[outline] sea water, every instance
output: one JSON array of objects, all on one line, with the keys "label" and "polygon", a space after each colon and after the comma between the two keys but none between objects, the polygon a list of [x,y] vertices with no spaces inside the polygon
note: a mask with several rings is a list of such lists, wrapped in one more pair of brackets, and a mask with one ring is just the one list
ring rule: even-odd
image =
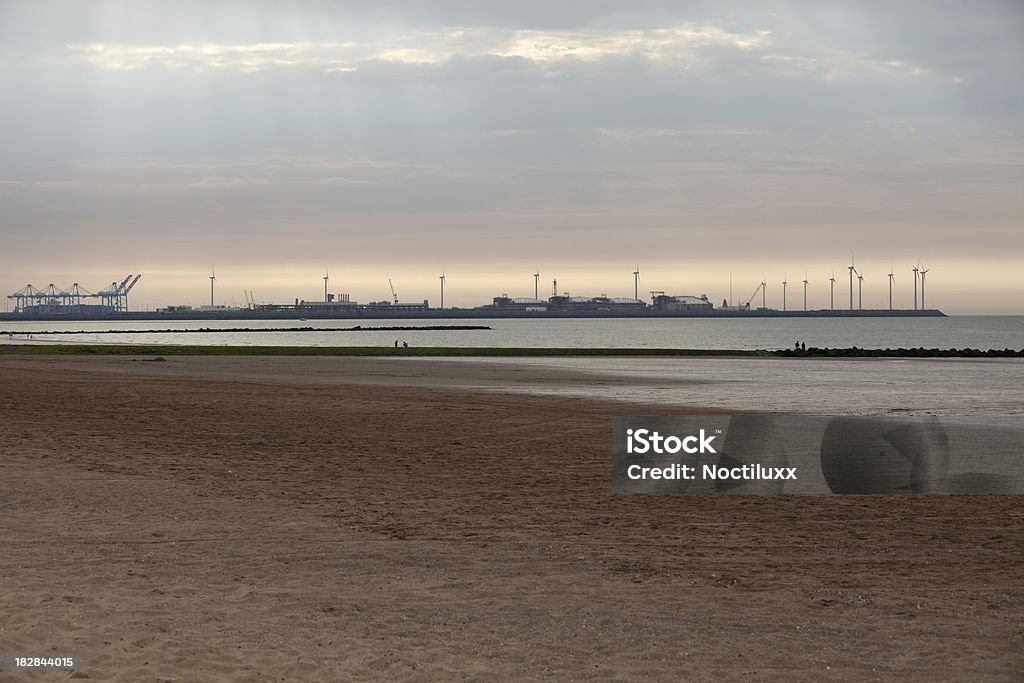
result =
[{"label": "sea water", "polygon": [[[487,383],[471,389],[615,401],[665,407],[686,407],[690,413],[704,407],[734,411],[775,412],[827,415],[886,415],[997,416],[1024,415],[1024,359],[891,359],[595,357],[574,358],[483,358],[451,359],[446,362],[514,364],[522,368],[570,370],[589,375],[587,381]],[[634,408],[623,414],[638,414]]]},{"label": "sea water", "polygon": [[[953,316],[944,318],[639,318],[617,319],[510,319],[352,320],[194,321],[0,322],[0,330],[13,333],[15,342],[25,342],[31,332],[33,342],[48,343],[155,344],[264,346],[394,346],[395,340],[419,347],[585,348],[790,349],[798,340],[810,347],[910,348],[915,347],[937,348],[1024,349],[1024,316]],[[489,330],[377,330],[372,328],[401,327],[424,328],[436,326],[487,325]],[[186,332],[199,329],[222,330],[229,328],[251,328],[253,332]],[[86,331],[86,334],[37,334],[48,331]],[[312,331],[270,331],[271,329],[310,327]],[[326,331],[322,328],[350,328],[362,326],[359,331]],[[136,331],[131,334],[104,334],[110,330]],[[181,330],[177,333],[158,332],[165,329]]]}]

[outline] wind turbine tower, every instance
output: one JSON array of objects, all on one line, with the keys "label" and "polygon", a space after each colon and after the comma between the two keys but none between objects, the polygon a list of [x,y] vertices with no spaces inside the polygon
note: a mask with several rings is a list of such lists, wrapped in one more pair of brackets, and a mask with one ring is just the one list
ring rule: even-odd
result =
[{"label": "wind turbine tower", "polygon": [[783,290],[783,302],[782,309],[784,313],[787,309],[787,284],[788,286],[787,279],[789,278],[785,278],[782,282]]},{"label": "wind turbine tower", "polygon": [[211,296],[210,303],[211,309],[214,305],[214,284],[216,280],[215,273],[215,268],[211,268],[211,276],[209,277],[210,281],[211,289]]},{"label": "wind turbine tower", "polygon": [[763,279],[761,284],[762,296],[762,309],[766,309],[766,283]]},{"label": "wind turbine tower", "polygon": [[540,275],[539,270],[535,270],[535,272],[533,275],[535,282],[535,295],[534,299],[537,300],[539,299],[539,279]]},{"label": "wind turbine tower", "polygon": [[830,310],[834,310],[834,287],[836,280],[834,276],[834,271],[829,280],[830,284]]},{"label": "wind turbine tower", "polygon": [[923,269],[920,271],[921,285],[921,309],[923,310],[926,308],[925,303],[925,277],[929,269]]},{"label": "wind turbine tower", "polygon": [[920,267],[916,266],[912,269],[914,276],[914,304],[913,309],[916,311],[918,308],[918,303],[917,288],[919,268]]},{"label": "wind turbine tower", "polygon": [[858,271],[858,310],[863,310],[862,301],[862,294],[863,276]]},{"label": "wind turbine tower", "polygon": [[807,290],[808,282],[807,277],[805,272],[805,277],[802,282],[803,286],[803,310],[807,312]]},{"label": "wind turbine tower", "polygon": [[444,297],[445,275],[443,271],[439,278],[440,282],[440,308],[443,309],[444,307]]},{"label": "wind turbine tower", "polygon": [[849,272],[849,298],[850,304],[849,306],[850,310],[853,310],[853,279],[855,268],[851,258],[851,264],[848,268]]},{"label": "wind turbine tower", "polygon": [[329,298],[328,294],[329,284],[329,272],[325,267],[325,276],[323,277],[324,283],[324,302],[327,303]]},{"label": "wind turbine tower", "polygon": [[639,300],[638,293],[639,269],[638,263],[636,269],[633,273],[634,277],[634,299]]},{"label": "wind turbine tower", "polygon": [[894,278],[893,268],[891,266],[890,273],[888,274],[889,284],[889,310],[893,310],[893,305],[892,294]]}]

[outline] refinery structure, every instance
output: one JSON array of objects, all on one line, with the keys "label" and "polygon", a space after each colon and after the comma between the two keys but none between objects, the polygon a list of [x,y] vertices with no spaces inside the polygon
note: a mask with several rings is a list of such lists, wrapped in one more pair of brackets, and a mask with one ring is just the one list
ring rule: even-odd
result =
[{"label": "refinery structure", "polygon": [[651,290],[646,301],[639,296],[639,266],[633,272],[633,297],[576,296],[560,291],[557,278],[552,280],[550,298],[540,298],[540,272],[533,272],[534,297],[495,296],[490,303],[468,308],[444,307],[445,274],[440,275],[440,306],[431,306],[429,300],[401,302],[389,278],[390,298],[360,304],[345,293],[334,294],[329,291],[329,274],[323,276],[323,300],[296,299],[287,303],[257,303],[252,291],[244,291],[246,306],[216,304],[216,274],[210,274],[210,303],[194,307],[190,305],[165,306],[154,311],[130,310],[128,296],[142,276],[130,275],[94,293],[76,283],[65,289],[50,285],[41,289],[29,284],[6,297],[13,305],[13,313],[2,314],[9,319],[62,319],[66,320],[111,319],[277,319],[430,318],[657,317],[815,317],[819,316],[868,317],[897,316],[943,316],[940,310],[926,308],[925,285],[928,269],[918,264],[911,269],[914,277],[914,305],[912,309],[898,309],[893,306],[893,272],[888,272],[888,309],[865,309],[863,305],[863,276],[853,264],[849,266],[849,307],[836,307],[836,277],[829,277],[829,307],[822,309],[809,309],[807,303],[808,279],[802,279],[802,292],[792,295],[797,305],[789,305],[789,281],[782,280],[782,308],[769,308],[767,304],[767,283],[763,280],[748,299],[737,302],[725,298],[717,308],[707,295],[669,294],[662,290]]}]

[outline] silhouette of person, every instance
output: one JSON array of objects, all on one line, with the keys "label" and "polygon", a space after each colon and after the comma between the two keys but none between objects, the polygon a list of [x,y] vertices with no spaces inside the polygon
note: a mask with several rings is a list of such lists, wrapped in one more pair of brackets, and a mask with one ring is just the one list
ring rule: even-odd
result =
[{"label": "silhouette of person", "polygon": [[802,351],[806,351],[806,346],[805,342],[801,342],[800,346],[801,350]]},{"label": "silhouette of person", "polygon": [[398,348],[399,344],[399,341],[396,339],[394,343],[394,347],[397,348]]},{"label": "silhouette of person", "polygon": [[403,341],[402,344],[403,348],[408,348],[408,343],[407,341]]}]

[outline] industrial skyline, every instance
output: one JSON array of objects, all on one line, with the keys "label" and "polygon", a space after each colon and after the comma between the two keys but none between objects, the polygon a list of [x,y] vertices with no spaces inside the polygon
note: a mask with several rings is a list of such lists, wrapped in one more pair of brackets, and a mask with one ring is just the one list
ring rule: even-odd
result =
[{"label": "industrial skyline", "polygon": [[[0,148],[0,292],[67,273],[96,286],[122,270],[146,272],[132,305],[208,301],[211,283],[217,300],[315,298],[324,287],[307,273],[330,267],[330,285],[364,299],[385,299],[389,276],[404,297],[438,299],[441,268],[446,267],[445,305],[469,305],[520,283],[522,271],[556,273],[569,290],[628,296],[647,287],[722,295],[732,271],[737,289],[769,282],[766,297],[781,302],[783,278],[790,281],[788,307],[796,307],[795,274],[807,273],[809,306],[826,305],[832,267],[836,269],[835,301],[876,306],[887,306],[889,264],[897,263],[894,298],[908,301],[915,282],[901,272],[926,254],[925,297],[953,313],[1024,313],[1024,281],[1004,275],[1024,270],[1024,102],[1018,82],[1024,55],[1024,5],[998,1],[977,7],[912,0],[896,3],[671,2],[663,0],[581,3],[409,2],[288,2],[105,0],[87,2],[9,0],[0,4]],[[846,270],[852,248],[863,280]]]},{"label": "industrial skyline", "polygon": [[[695,284],[687,291],[678,291],[665,288],[642,290],[640,286],[640,265],[631,270],[632,298],[645,302],[660,294],[687,296],[706,296],[720,308],[765,308],[779,310],[910,310],[925,309],[924,275],[930,270],[919,262],[906,270],[913,275],[914,288],[910,305],[893,288],[894,274],[891,268],[886,275],[889,289],[884,292],[886,305],[864,305],[863,275],[851,262],[850,269],[849,307],[835,306],[835,277],[821,278],[821,288],[824,295],[824,283],[828,283],[827,304],[810,305],[817,299],[806,294],[812,281],[804,277],[802,307],[789,307],[787,296],[788,276],[781,281],[781,290],[777,292],[764,279],[759,282],[748,297],[731,298],[734,294],[732,272],[728,290],[724,293]],[[359,299],[355,292],[372,292],[372,285],[365,282],[349,282],[336,292],[330,292],[330,269],[326,267],[318,278],[323,282],[323,298],[285,295],[272,298],[257,297],[250,283],[239,290],[244,303],[238,301],[230,285],[225,298],[216,299],[216,267],[211,267],[209,279],[209,304],[190,301],[164,301],[162,306],[226,307],[249,308],[259,304],[282,304],[292,300],[313,302],[352,301],[367,303],[380,300],[392,303],[430,301],[433,308],[467,308],[481,305],[494,296],[505,295],[516,298],[541,300],[539,287],[542,271],[535,270],[524,275],[533,286],[533,295],[505,287],[471,303],[445,304],[445,289],[448,276],[444,269],[438,278],[440,287],[436,297],[415,295],[400,299],[392,278],[388,276],[386,296]],[[43,286],[28,284],[8,295],[5,310],[11,310],[11,301],[17,309],[38,301],[57,301],[80,304],[93,298],[120,311],[137,310],[151,310],[157,307],[144,302],[129,310],[128,294],[141,279],[142,274],[126,276],[119,286],[116,281],[106,288],[94,293],[76,283],[65,288],[53,283]],[[557,275],[552,275],[552,295],[628,297],[613,288],[603,287],[598,291],[558,289]],[[295,291],[308,291],[305,286]]]}]

